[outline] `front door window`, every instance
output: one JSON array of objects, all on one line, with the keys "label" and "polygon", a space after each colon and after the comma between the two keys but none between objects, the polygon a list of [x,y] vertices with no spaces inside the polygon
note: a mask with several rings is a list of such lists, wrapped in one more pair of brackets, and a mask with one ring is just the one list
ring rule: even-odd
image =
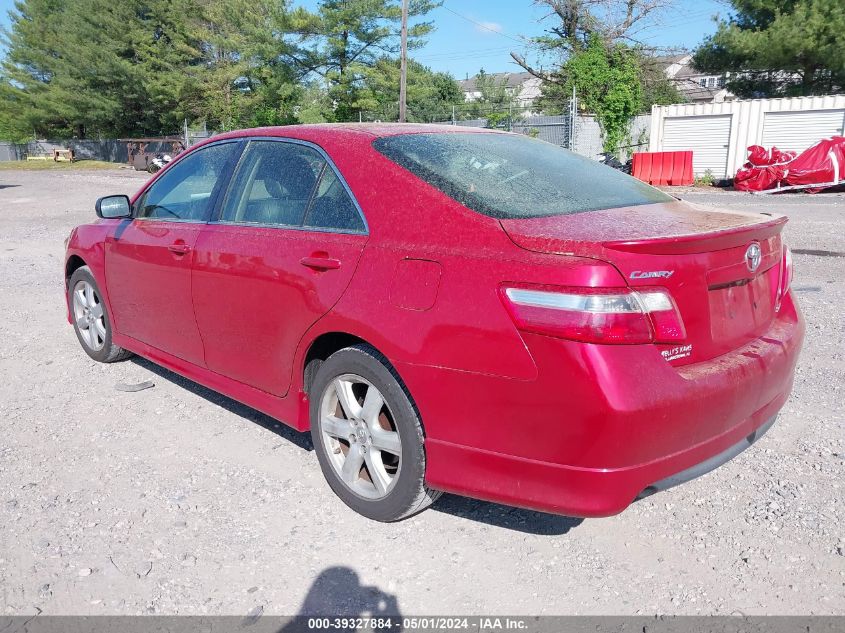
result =
[{"label": "front door window", "polygon": [[222,143],[203,148],[183,158],[162,174],[136,204],[135,217],[171,220],[206,221],[209,216],[218,184],[237,147],[237,143]]}]

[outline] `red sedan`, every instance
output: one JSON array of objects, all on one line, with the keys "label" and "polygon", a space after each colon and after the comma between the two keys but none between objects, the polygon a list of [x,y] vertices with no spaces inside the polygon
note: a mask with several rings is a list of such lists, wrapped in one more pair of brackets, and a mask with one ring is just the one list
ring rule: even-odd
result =
[{"label": "red sedan", "polygon": [[518,135],[455,127],[387,124],[266,128],[223,134],[179,156],[133,196],[102,197],[95,205],[100,220],[75,228],[68,241],[65,274],[69,317],[84,351],[105,363],[138,354],[311,434],[320,465],[331,487],[348,506],[375,520],[394,521],[426,508],[442,491],[573,516],[604,516],[620,512],[634,500],[706,472],[733,457],[768,429],[790,393],[805,326],[790,289],[792,263],[781,237],[785,217],[706,209],[687,204],[618,172],[550,144]]}]

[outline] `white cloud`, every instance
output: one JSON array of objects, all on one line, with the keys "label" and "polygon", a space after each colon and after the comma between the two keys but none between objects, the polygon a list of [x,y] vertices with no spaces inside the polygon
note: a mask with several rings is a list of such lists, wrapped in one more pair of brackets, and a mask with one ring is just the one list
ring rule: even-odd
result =
[{"label": "white cloud", "polygon": [[479,22],[476,27],[476,30],[482,33],[490,33],[492,32],[499,33],[503,32],[504,28],[501,24],[495,22],[489,21],[485,21],[483,22]]}]

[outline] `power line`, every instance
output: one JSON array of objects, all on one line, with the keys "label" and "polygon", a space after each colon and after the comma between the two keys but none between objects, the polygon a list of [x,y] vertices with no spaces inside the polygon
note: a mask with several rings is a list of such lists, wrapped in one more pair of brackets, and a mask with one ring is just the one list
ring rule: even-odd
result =
[{"label": "power line", "polygon": [[[496,59],[498,61],[502,54],[491,53],[489,54],[481,54],[459,55],[434,59],[432,60],[413,56],[413,59],[425,65],[437,63],[443,63],[455,61],[472,60],[479,60],[479,61]],[[509,59],[503,63],[514,63]],[[505,73],[510,71],[501,71]]]},{"label": "power line", "polygon": [[472,19],[467,16],[457,12],[444,5],[443,4],[442,8],[458,17],[476,25],[478,27],[498,35],[512,40],[524,45],[525,41],[521,39],[511,36],[499,30],[489,27],[489,26]]},{"label": "power line", "polygon": [[644,34],[640,39],[645,41],[654,39],[660,36],[660,32],[655,33],[654,29],[663,30],[670,30],[689,25],[699,22],[709,15],[713,15],[712,9],[706,9],[687,13],[687,14],[671,17],[667,22],[663,22],[657,19],[652,23],[643,27],[641,30]]},{"label": "power line", "polygon": [[462,58],[471,56],[502,53],[510,51],[513,47],[492,47],[490,48],[474,49],[446,51],[413,56],[417,59],[449,59]]}]

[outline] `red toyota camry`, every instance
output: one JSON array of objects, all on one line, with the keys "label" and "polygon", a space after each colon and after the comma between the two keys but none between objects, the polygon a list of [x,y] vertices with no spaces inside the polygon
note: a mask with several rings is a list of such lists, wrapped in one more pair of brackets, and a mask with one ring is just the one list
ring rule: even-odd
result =
[{"label": "red toyota camry", "polygon": [[246,130],[218,136],[185,152],[133,196],[109,196],[96,201],[98,221],[75,228],[69,237],[65,267],[69,319],[85,352],[98,361],[113,362],[136,353],[304,431],[310,430],[319,463],[333,491],[355,511],[382,522],[400,519],[427,507],[442,491],[573,516],[604,516],[620,512],[634,500],[709,471],[741,452],[770,427],[789,394],[805,328],[790,288],[792,263],[781,237],[785,217],[699,208],[551,144],[518,135],[457,127],[378,124],[303,126]]}]

